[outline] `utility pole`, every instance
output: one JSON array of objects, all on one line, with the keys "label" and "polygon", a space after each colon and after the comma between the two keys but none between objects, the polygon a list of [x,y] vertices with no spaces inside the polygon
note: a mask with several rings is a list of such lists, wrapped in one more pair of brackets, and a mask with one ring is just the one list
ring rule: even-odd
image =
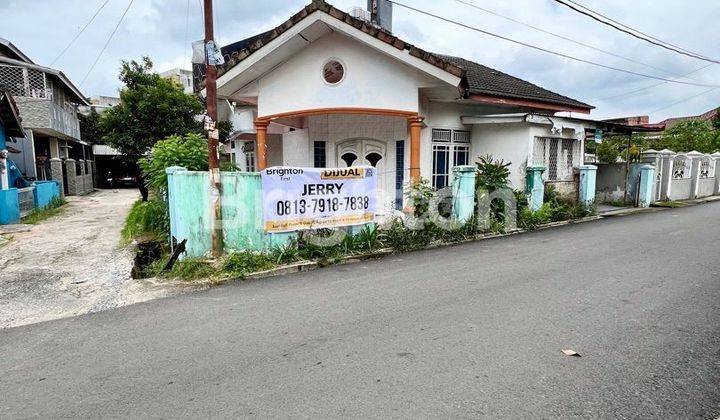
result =
[{"label": "utility pole", "polygon": [[209,153],[208,160],[210,176],[211,202],[212,256],[217,258],[222,252],[222,216],[220,198],[220,191],[221,187],[220,180],[218,147],[219,135],[217,127],[217,87],[216,83],[217,73],[217,68],[214,62],[209,56],[209,43],[214,42],[213,13],[213,7],[212,0],[204,0],[205,55],[206,61],[206,128],[208,136]]}]

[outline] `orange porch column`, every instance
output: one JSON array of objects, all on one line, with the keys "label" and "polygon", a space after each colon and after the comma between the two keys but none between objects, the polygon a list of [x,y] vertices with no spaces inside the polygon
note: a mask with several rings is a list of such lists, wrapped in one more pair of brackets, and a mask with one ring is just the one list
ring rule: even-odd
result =
[{"label": "orange porch column", "polygon": [[420,145],[421,131],[423,120],[423,118],[418,116],[414,116],[407,119],[408,120],[410,135],[410,175],[411,183],[415,184],[420,181]]},{"label": "orange porch column", "polygon": [[257,170],[261,171],[267,168],[267,144],[266,146],[267,129],[270,121],[260,120],[255,120],[254,124],[256,129],[256,150]]}]

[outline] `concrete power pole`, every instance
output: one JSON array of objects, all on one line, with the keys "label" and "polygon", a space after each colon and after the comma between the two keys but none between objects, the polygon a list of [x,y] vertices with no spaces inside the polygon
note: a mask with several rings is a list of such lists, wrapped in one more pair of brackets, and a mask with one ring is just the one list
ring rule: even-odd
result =
[{"label": "concrete power pole", "polygon": [[212,0],[204,0],[205,55],[206,61],[206,111],[209,121],[206,121],[206,129],[208,134],[209,154],[208,162],[209,164],[211,195],[211,202],[212,254],[214,258],[222,254],[222,218],[220,198],[220,180],[218,147],[219,133],[217,127],[217,87],[216,83],[217,73],[217,68],[213,60],[209,59],[208,44],[214,42],[213,11]]}]

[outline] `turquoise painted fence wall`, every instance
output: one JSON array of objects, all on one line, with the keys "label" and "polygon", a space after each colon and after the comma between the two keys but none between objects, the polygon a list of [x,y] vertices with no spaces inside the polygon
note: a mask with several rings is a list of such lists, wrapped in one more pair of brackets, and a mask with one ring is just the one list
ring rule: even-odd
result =
[{"label": "turquoise painted fence wall", "polygon": [[42,209],[47,207],[51,202],[55,198],[60,196],[59,183],[56,181],[35,181],[34,185],[35,187],[34,193],[34,197],[35,207],[38,209]]},{"label": "turquoise painted fence wall", "polygon": [[20,222],[20,211],[18,189],[16,188],[10,188],[5,190],[0,190],[0,224],[12,224]]},{"label": "turquoise painted fence wall", "polygon": [[[296,236],[292,234],[266,234],[263,229],[262,196],[260,175],[255,173],[225,172],[221,174],[222,189],[220,198],[222,211],[223,241],[225,251],[236,251],[249,250],[260,251],[283,245]],[[187,238],[186,257],[199,257],[209,254],[211,247],[212,227],[210,223],[211,207],[209,181],[209,173],[190,171],[175,167],[167,169],[168,177],[168,196],[171,227],[171,235],[179,241]]]}]

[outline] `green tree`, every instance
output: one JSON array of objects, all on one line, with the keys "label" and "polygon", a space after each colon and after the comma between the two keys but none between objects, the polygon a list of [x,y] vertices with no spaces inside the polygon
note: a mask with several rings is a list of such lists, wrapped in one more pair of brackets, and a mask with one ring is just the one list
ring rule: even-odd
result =
[{"label": "green tree", "polygon": [[713,128],[716,130],[720,130],[720,109],[713,118],[712,121]]},{"label": "green tree", "polygon": [[79,125],[81,138],[84,141],[93,144],[101,144],[104,134],[104,132],[101,126],[101,117],[93,107],[87,115],[78,114]]},{"label": "green tree", "polygon": [[208,145],[206,139],[200,135],[195,133],[191,133],[184,136],[171,136],[163,140],[157,142],[148,154],[144,157],[140,159],[139,164],[147,181],[147,185],[156,190],[162,190],[167,188],[167,176],[165,169],[171,166],[180,166],[193,171],[204,171],[208,169]]},{"label": "green tree", "polygon": [[599,162],[608,163],[612,163],[616,162],[620,154],[619,148],[615,142],[608,139],[600,144],[598,144],[596,148],[596,152],[597,158]]},{"label": "green tree", "polygon": [[[101,127],[104,132],[103,141],[117,149],[128,162],[135,163],[151,149],[159,140],[175,135],[183,136],[189,133],[202,134],[202,123],[195,118],[203,112],[203,105],[198,97],[184,93],[182,87],[170,80],[162,78],[152,70],[152,61],[146,56],[140,62],[123,60],[119,76],[125,87],[120,93],[120,103],[102,114]],[[143,179],[140,179],[141,191],[144,200],[148,199]]]},{"label": "green tree", "polygon": [[709,121],[697,120],[686,120],[678,123],[664,132],[659,142],[659,148],[666,148],[678,152],[689,152],[695,150],[704,153],[711,153],[720,150],[720,132],[713,129],[712,125]]}]

